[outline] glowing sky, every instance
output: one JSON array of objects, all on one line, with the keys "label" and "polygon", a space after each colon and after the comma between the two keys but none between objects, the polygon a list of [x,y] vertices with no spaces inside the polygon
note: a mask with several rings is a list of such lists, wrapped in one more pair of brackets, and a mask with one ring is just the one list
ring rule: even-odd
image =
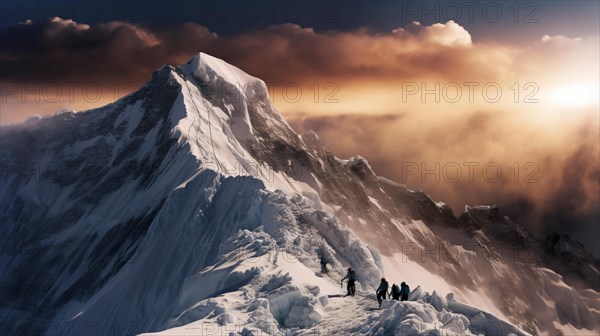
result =
[{"label": "glowing sky", "polygon": [[180,64],[200,50],[221,58],[268,82],[275,105],[297,131],[315,130],[335,154],[342,158],[358,154],[368,158],[377,173],[425,191],[460,211],[465,204],[496,202],[511,216],[539,233],[554,229],[573,234],[598,256],[600,212],[599,79],[599,27],[600,8],[597,1],[445,2],[372,1],[366,2],[311,1],[305,2],[190,2],[101,2],[94,7],[57,1],[53,7],[42,1],[5,2],[1,4],[0,63],[2,90],[0,124],[19,122],[33,115],[50,114],[61,108],[81,109],[104,105],[140,86],[161,64]]}]

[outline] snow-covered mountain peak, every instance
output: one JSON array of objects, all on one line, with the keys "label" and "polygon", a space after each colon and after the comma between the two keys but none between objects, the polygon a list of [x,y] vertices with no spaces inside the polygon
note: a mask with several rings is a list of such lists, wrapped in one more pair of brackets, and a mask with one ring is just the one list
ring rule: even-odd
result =
[{"label": "snow-covered mountain peak", "polygon": [[252,76],[240,69],[220,59],[200,51],[192,59],[185,64],[178,67],[185,72],[194,74],[197,77],[204,83],[211,83],[216,84],[219,77],[231,84],[244,88],[245,86],[264,85],[264,82],[260,79]]},{"label": "snow-covered mountain peak", "polygon": [[242,70],[222,60],[204,53],[198,53],[187,63],[176,68],[177,79],[181,86],[187,117],[197,124],[201,122],[213,123],[221,128],[230,139],[234,138],[242,145],[248,149],[252,144],[267,138],[276,138],[285,142],[296,141],[300,138],[290,127],[270,101],[266,84],[260,79],[246,73]]},{"label": "snow-covered mountain peak", "polygon": [[[270,103],[264,82],[219,59],[200,53],[186,64],[176,67],[167,65],[154,72],[151,80],[136,92],[102,108],[78,113],[66,112],[0,131],[2,173],[0,181],[0,241],[3,245],[0,290],[0,323],[8,334],[56,334],[52,327],[64,325],[99,325],[104,334],[129,334],[151,331],[184,334],[209,326],[211,330],[230,335],[275,334],[412,334],[488,334],[501,335],[549,332],[597,331],[598,294],[584,280],[597,274],[596,266],[581,274],[564,266],[572,254],[549,253],[546,262],[536,241],[495,207],[469,208],[457,219],[448,207],[419,191],[377,176],[364,157],[341,160],[328,151],[314,132],[299,136]],[[408,282],[413,290],[407,303],[385,302],[378,311],[372,293],[384,275],[392,283]],[[347,266],[357,270],[358,297],[341,298],[339,283]],[[519,249],[527,245],[536,258],[516,259],[502,251]],[[562,281],[571,271],[585,292]],[[326,256],[329,273],[321,272],[320,256]],[[576,254],[579,266],[588,263],[582,252]],[[549,250],[557,250],[551,239]]]}]

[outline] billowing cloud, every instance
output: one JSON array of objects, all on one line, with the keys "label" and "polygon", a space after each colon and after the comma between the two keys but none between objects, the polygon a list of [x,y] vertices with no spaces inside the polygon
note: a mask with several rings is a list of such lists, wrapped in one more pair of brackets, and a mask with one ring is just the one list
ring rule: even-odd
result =
[{"label": "billowing cloud", "polygon": [[473,42],[469,32],[454,21],[424,26],[417,22],[383,33],[361,29],[349,32],[339,31],[319,32],[293,24],[285,24],[227,37],[219,36],[205,27],[194,23],[187,23],[168,27],[152,28],[130,23],[115,21],[93,26],[55,17],[35,24],[29,20],[0,32],[0,73],[3,79],[11,81],[30,80],[69,80],[73,79],[145,81],[153,70],[165,64],[177,65],[184,62],[196,52],[203,51],[224,59],[267,81],[334,80],[338,81],[371,79],[392,80],[430,79],[476,81],[507,80],[540,66],[533,63],[550,58],[557,58],[572,49],[580,55],[581,38],[570,38],[560,35],[542,37],[538,46],[529,49],[491,42]]},{"label": "billowing cloud", "polygon": [[315,130],[333,152],[344,158],[359,154],[367,158],[377,173],[412,187],[421,188],[435,199],[444,201],[459,213],[466,205],[494,203],[513,219],[527,226],[535,233],[542,235],[550,230],[574,234],[591,251],[600,256],[596,241],[600,228],[596,225],[600,219],[599,155],[600,151],[598,117],[590,113],[587,118],[578,120],[573,128],[532,128],[521,124],[521,117],[501,112],[493,113],[486,111],[466,111],[458,115],[444,118],[424,113],[400,113],[385,115],[344,115],[316,116],[306,113],[287,118],[291,125],[300,132]]},{"label": "billowing cloud", "polygon": [[430,26],[423,26],[418,22],[413,22],[406,28],[400,28],[393,30],[393,33],[402,36],[410,38],[415,38],[419,41],[427,43],[439,44],[446,46],[470,46],[472,42],[470,33],[463,27],[451,20],[445,24],[441,23],[436,23]]},{"label": "billowing cloud", "polygon": [[582,41],[582,39],[578,37],[574,38],[570,38],[563,35],[556,35],[552,36],[548,35],[544,35],[541,39],[541,43],[556,44],[561,45],[574,43]]},{"label": "billowing cloud", "polygon": [[437,77],[453,77],[461,73],[483,78],[494,71],[490,63],[504,64],[503,54],[490,53],[485,61],[480,54],[491,48],[482,44],[479,49],[469,49],[472,43],[470,33],[453,21],[426,26],[417,23],[385,33],[376,33],[363,29],[350,32],[319,32],[293,24],[272,26],[266,29],[229,37],[220,37],[199,24],[189,23],[167,28],[153,29],[128,23],[115,21],[91,27],[68,19],[54,18],[43,22],[18,24],[0,33],[0,42],[3,46],[0,56],[0,68],[3,78],[11,80],[74,78],[146,78],[152,70],[166,63],[179,64],[198,51],[205,51],[233,63],[266,80],[290,80],[328,78],[342,79],[368,77],[413,78],[426,74]]}]

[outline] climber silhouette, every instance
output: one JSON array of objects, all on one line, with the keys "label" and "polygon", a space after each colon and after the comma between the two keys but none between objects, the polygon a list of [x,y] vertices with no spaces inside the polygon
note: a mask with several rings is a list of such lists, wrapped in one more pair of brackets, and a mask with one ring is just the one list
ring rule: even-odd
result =
[{"label": "climber silhouette", "polygon": [[387,299],[386,298],[387,293],[389,285],[389,284],[384,277],[383,279],[382,277],[380,285],[377,290],[376,293],[379,304],[381,306],[383,300]]},{"label": "climber silhouette", "polygon": [[400,293],[401,297],[401,301],[407,301],[409,296],[410,292],[409,286],[404,282],[402,282],[401,285]]},{"label": "climber silhouette", "polygon": [[391,288],[391,296],[393,300],[399,301],[401,295],[400,293],[401,291],[399,287],[394,283]]},{"label": "climber silhouette", "polygon": [[328,270],[327,265],[328,261],[323,255],[320,259],[321,271],[321,273],[326,274],[328,273]]},{"label": "climber silhouette", "polygon": [[356,275],[355,271],[348,267],[348,271],[346,275],[341,281],[341,285],[343,288],[343,282],[344,280],[348,280],[347,287],[347,295],[345,296],[354,296],[356,291],[355,287]]}]

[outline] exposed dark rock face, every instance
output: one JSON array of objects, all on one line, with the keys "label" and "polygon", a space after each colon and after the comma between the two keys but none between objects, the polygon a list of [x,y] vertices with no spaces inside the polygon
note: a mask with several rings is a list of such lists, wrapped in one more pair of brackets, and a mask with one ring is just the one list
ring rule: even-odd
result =
[{"label": "exposed dark rock face", "polygon": [[572,237],[568,235],[552,232],[541,242],[545,253],[544,260],[549,267],[555,269],[564,276],[566,281],[578,284],[582,282],[588,287],[600,292],[600,261],[587,251],[583,245]]}]

